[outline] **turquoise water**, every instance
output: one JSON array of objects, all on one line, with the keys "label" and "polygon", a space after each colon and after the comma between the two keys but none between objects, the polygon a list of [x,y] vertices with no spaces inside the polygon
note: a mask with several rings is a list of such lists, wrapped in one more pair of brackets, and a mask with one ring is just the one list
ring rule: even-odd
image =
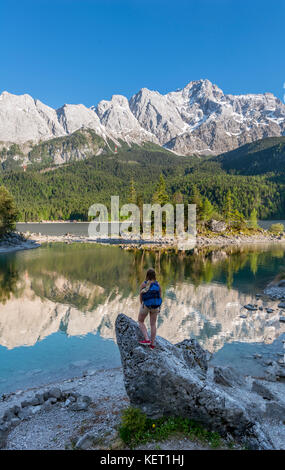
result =
[{"label": "turquoise water", "polygon": [[[214,354],[213,362],[234,365],[248,373],[260,373],[260,364],[251,357],[257,352],[264,356],[278,358],[283,351],[281,341],[285,331],[284,324],[279,322],[277,303],[269,302],[267,306],[273,307],[275,312],[268,314],[265,310],[249,313],[242,310],[243,305],[256,302],[255,294],[260,292],[277,274],[285,271],[285,249],[281,245],[235,249],[211,253],[207,251],[198,255],[166,252],[125,251],[117,247],[82,244],[58,244],[46,244],[39,249],[0,255],[0,393],[49,382],[60,378],[76,376],[98,369],[120,366],[120,356],[115,340],[114,326],[117,315],[122,312],[136,320],[138,309],[138,289],[147,267],[155,266],[163,291],[163,307],[158,322],[158,334],[175,343],[189,337],[196,337],[202,345]],[[241,313],[247,313],[247,319],[240,318]]]}]

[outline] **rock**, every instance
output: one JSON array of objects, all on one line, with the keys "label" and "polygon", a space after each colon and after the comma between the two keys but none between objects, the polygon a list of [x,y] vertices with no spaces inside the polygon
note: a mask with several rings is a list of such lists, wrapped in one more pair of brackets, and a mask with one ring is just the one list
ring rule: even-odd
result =
[{"label": "rock", "polygon": [[6,422],[11,421],[14,417],[15,419],[15,414],[13,408],[8,408],[10,409],[7,409],[4,413],[2,418],[4,422]]},{"label": "rock", "polygon": [[74,398],[74,402],[80,395],[78,392],[72,391],[69,393],[69,398],[72,398],[70,397]]},{"label": "rock", "polygon": [[268,366],[272,366],[273,365],[273,361],[271,360],[265,360],[264,363],[264,365]]},{"label": "rock", "polygon": [[262,355],[257,353],[256,354],[255,353],[253,357],[256,359],[258,359],[262,358]]},{"label": "rock", "polygon": [[280,322],[285,322],[285,316],[280,316],[279,319]]},{"label": "rock", "polygon": [[39,410],[40,412],[42,408],[41,405],[37,405],[39,406],[34,406],[31,410],[32,414],[35,414],[39,412]]},{"label": "rock", "polygon": [[52,405],[57,403],[57,399],[54,397],[52,397],[48,399],[47,403],[50,403]]},{"label": "rock", "polygon": [[88,409],[88,404],[85,402],[79,400],[75,403],[72,404],[69,408],[70,410],[75,411],[87,411]]},{"label": "rock", "polygon": [[90,397],[86,395],[83,396],[79,398],[81,399],[81,400],[89,405],[92,401],[91,397]]},{"label": "rock", "polygon": [[197,367],[203,370],[203,371],[207,371],[208,367],[208,361],[210,357],[210,353],[202,348],[199,344],[195,339],[186,339],[181,342],[174,345],[179,348],[183,351],[183,356],[186,363],[191,367]]},{"label": "rock", "polygon": [[218,233],[224,232],[227,228],[227,224],[225,222],[212,219],[213,220],[210,220],[208,224],[208,228],[213,232]]},{"label": "rock", "polygon": [[275,395],[265,386],[260,383],[261,382],[253,381],[252,386],[252,391],[260,395],[265,399],[269,400],[273,400],[275,399]]},{"label": "rock", "polygon": [[20,418],[16,417],[12,418],[10,424],[12,424],[10,425],[14,427],[16,426],[21,422]]},{"label": "rock", "polygon": [[248,316],[243,314],[239,316],[241,317],[240,318],[246,319],[247,317]]},{"label": "rock", "polygon": [[259,308],[260,311],[263,311],[263,307],[261,305]]},{"label": "rock", "polygon": [[52,409],[52,405],[49,401],[45,401],[43,405],[42,406],[43,411],[46,411],[47,412],[51,410]]},{"label": "rock", "polygon": [[60,389],[61,388],[53,388],[48,391],[48,397],[51,398],[56,398],[57,400],[61,398],[62,393]]},{"label": "rock", "polygon": [[178,416],[187,417],[199,422],[208,429],[219,433],[223,436],[230,434],[237,440],[243,442],[247,440],[251,445],[261,449],[273,449],[273,445],[256,419],[252,419],[246,409],[254,399],[248,391],[244,396],[245,403],[240,403],[240,394],[235,396],[235,389],[230,387],[226,390],[207,377],[202,377],[195,367],[191,368],[185,359],[183,349],[160,337],[156,337],[156,348],[152,350],[142,346],[137,342],[141,337],[141,333],[137,323],[121,313],[116,320],[116,338],[120,353],[124,376],[125,387],[132,406],[138,407],[150,417],[154,419],[163,416]]},{"label": "rock", "polygon": [[44,399],[44,393],[36,393],[35,397],[38,401],[39,405],[42,405],[43,404],[45,400]]},{"label": "rock", "polygon": [[251,304],[248,304],[244,306],[244,308],[250,311],[255,311],[257,310],[257,306],[256,308],[255,306]]},{"label": "rock", "polygon": [[271,402],[266,404],[266,415],[270,418],[274,419],[275,420],[284,422],[285,420],[285,406],[278,404],[280,403],[275,402]]},{"label": "rock", "polygon": [[90,448],[93,444],[95,439],[99,437],[94,434],[88,433],[87,433],[78,440],[75,446],[76,449],[81,450],[86,450]]},{"label": "rock", "polygon": [[69,408],[70,410],[75,411],[86,411],[88,408],[91,402],[91,398],[88,396],[79,396],[76,402],[72,404]]},{"label": "rock", "polygon": [[32,414],[31,409],[32,408],[26,407],[25,408],[21,410],[18,414],[19,419],[23,420],[27,420],[30,419],[30,418]]},{"label": "rock", "polygon": [[30,406],[36,406],[40,404],[39,399],[39,398],[35,396],[21,402],[21,407],[24,408]]},{"label": "rock", "polygon": [[278,377],[279,368],[277,364],[273,362],[272,366],[269,366],[266,371],[265,375],[265,379],[272,382],[276,382]]},{"label": "rock", "polygon": [[236,385],[243,385],[244,383],[244,379],[231,367],[225,367],[216,366],[214,369],[213,374],[213,378],[214,382],[227,387],[232,387]]},{"label": "rock", "polygon": [[274,309],[270,308],[266,308],[266,312],[269,313],[273,313]]},{"label": "rock", "polygon": [[[278,308],[285,309],[285,302],[281,302],[278,304]],[[281,286],[283,287],[284,286],[285,287],[285,280],[281,282],[284,283],[284,285]],[[279,285],[280,287],[280,282]]]},{"label": "rock", "polygon": [[69,406],[73,403],[75,402],[71,401],[68,397],[68,400],[67,398],[63,405],[64,409],[65,408]]},{"label": "rock", "polygon": [[9,426],[6,424],[2,425],[0,425],[0,449],[2,449],[6,447],[8,435],[9,433]]}]

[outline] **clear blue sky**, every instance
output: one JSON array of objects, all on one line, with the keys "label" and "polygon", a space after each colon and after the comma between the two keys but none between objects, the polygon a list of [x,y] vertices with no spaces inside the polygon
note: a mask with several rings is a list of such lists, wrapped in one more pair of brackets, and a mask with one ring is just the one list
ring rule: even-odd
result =
[{"label": "clear blue sky", "polygon": [[28,93],[53,107],[58,107],[65,103],[81,103],[90,106],[103,99],[110,99],[112,94],[122,94],[129,97],[143,87],[159,90],[162,94],[185,86],[189,81],[206,78],[217,84],[227,93],[262,93],[269,90],[283,100],[285,76],[285,0],[78,0],[0,0],[0,45],[1,58],[0,91],[6,90],[16,94]]}]

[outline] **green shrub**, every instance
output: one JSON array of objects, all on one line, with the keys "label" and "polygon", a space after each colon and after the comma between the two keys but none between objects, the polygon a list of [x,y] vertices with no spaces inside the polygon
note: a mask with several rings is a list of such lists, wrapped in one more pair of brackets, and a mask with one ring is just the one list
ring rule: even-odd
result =
[{"label": "green shrub", "polygon": [[270,226],[269,231],[275,234],[278,234],[284,232],[284,225],[281,223],[275,223]]},{"label": "green shrub", "polygon": [[217,448],[222,446],[222,440],[218,433],[209,431],[202,427],[202,425],[188,418],[178,417],[164,417],[154,420],[146,417],[139,409],[130,407],[123,411],[121,423],[119,430],[119,435],[123,442],[132,448],[139,444],[144,444],[150,441],[162,441],[166,439],[170,436],[176,433],[181,433],[192,440],[199,440],[199,441],[209,445],[213,448]]},{"label": "green shrub", "polygon": [[130,407],[123,411],[121,425],[119,429],[119,433],[120,437],[126,444],[130,444],[132,440],[139,440],[145,429],[146,421],[147,419],[145,414],[141,410],[137,408]]}]

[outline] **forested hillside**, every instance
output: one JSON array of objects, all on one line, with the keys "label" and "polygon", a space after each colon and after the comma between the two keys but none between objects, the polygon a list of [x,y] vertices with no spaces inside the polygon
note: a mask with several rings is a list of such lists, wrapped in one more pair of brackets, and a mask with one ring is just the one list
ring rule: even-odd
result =
[{"label": "forested hillside", "polygon": [[[44,168],[30,165],[25,173],[22,169],[5,171],[0,174],[0,183],[7,187],[14,196],[20,215],[20,220],[48,220],[67,219],[87,220],[88,208],[96,202],[102,202],[109,206],[111,195],[119,195],[122,204],[129,201],[131,191],[135,191],[137,201],[147,203],[152,201],[162,174],[168,201],[190,203],[198,199],[206,205],[210,204],[213,211],[223,213],[230,197],[232,211],[238,210],[247,219],[255,208],[260,219],[285,217],[285,178],[284,167],[280,163],[284,150],[284,137],[257,142],[215,158],[197,157],[180,157],[154,144],[134,145],[130,147],[124,143],[115,154],[113,149],[105,150],[102,154],[59,166],[51,166]],[[259,170],[253,175],[253,168],[259,163]]]}]

